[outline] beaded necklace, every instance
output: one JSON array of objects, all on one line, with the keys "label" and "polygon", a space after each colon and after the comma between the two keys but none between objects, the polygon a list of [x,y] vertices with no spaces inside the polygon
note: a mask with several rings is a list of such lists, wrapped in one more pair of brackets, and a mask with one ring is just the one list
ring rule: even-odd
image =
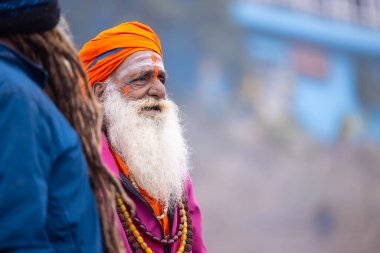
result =
[{"label": "beaded necklace", "polygon": [[149,247],[140,234],[139,230],[152,242],[163,246],[172,245],[178,240],[180,239],[180,246],[177,253],[190,253],[192,248],[192,221],[190,217],[187,202],[186,200],[178,202],[178,214],[179,222],[177,232],[169,238],[165,238],[161,239],[147,230],[146,226],[142,224],[136,213],[127,202],[125,204],[117,192],[117,212],[121,222],[129,244],[131,247],[134,253],[153,253],[152,249]]}]

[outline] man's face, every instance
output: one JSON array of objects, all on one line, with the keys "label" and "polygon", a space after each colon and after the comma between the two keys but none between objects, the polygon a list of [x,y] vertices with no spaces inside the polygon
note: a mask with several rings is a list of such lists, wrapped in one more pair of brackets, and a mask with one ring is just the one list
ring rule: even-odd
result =
[{"label": "man's face", "polygon": [[109,79],[121,93],[122,93],[126,100],[136,100],[145,98],[166,99],[166,90],[165,86],[166,80],[166,74],[161,56],[153,51],[139,51],[131,55],[111,74]]},{"label": "man's face", "polygon": [[[140,51],[135,53],[134,53],[128,57],[123,62],[110,76],[108,80],[122,94],[125,100],[137,100],[149,98],[152,98],[156,100],[166,99],[166,89],[165,85],[167,76],[161,56],[155,52],[151,51]],[[100,100],[103,96],[103,92],[106,87],[107,83],[96,83],[94,87],[94,92]],[[160,108],[155,106],[145,108],[141,112],[147,116],[153,116],[160,112]]]}]

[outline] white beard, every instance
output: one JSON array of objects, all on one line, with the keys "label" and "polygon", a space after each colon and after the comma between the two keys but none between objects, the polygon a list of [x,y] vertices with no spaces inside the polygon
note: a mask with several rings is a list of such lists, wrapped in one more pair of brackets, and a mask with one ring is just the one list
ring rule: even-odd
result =
[{"label": "white beard", "polygon": [[[172,206],[176,200],[182,197],[184,190],[186,178],[189,172],[188,161],[188,151],[186,142],[183,136],[178,113],[178,108],[175,103],[169,100],[142,99],[133,101],[124,99],[120,93],[115,89],[113,84],[109,83],[104,92],[104,98],[102,102],[106,129],[111,146],[126,164],[132,177],[138,185],[148,192],[153,197],[162,203],[166,203]],[[142,107],[152,106],[159,105],[162,111],[157,113],[153,116],[146,116],[141,111]]]}]

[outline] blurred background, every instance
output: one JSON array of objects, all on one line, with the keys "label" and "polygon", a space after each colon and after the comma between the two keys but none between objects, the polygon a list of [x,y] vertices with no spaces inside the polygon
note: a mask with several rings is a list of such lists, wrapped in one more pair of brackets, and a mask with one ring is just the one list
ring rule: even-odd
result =
[{"label": "blurred background", "polygon": [[122,22],[137,20],[149,25],[158,33],[163,46],[165,65],[169,75],[168,88],[169,94],[181,108],[192,154],[193,179],[198,200],[203,210],[204,236],[209,252],[308,253],[380,253],[380,0],[162,0],[158,1],[102,0],[61,0],[63,12],[71,26],[76,44],[78,48],[101,31]]}]

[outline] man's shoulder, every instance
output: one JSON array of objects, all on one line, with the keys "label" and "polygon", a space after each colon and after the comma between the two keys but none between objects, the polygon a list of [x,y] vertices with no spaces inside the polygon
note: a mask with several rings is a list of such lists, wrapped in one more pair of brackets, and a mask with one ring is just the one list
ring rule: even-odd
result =
[{"label": "man's shoulder", "polygon": [[26,57],[10,48],[0,43],[0,92],[6,92],[10,93],[14,92],[18,92],[22,95],[26,95],[38,93],[42,93],[42,88],[44,84],[47,79],[47,74],[40,66],[35,64],[26,58]]},{"label": "man's shoulder", "polygon": [[187,196],[188,198],[191,195],[193,195],[193,183],[190,175],[188,173],[185,177],[185,193]]},{"label": "man's shoulder", "polygon": [[[47,95],[42,88],[42,84],[37,83],[38,78],[33,78],[33,73],[14,62],[0,57],[0,103],[2,106],[1,113],[14,112],[6,115],[10,118],[5,123],[8,127],[12,124],[26,124],[25,117],[33,119],[34,123],[30,123],[35,126],[35,131],[41,131],[45,132],[45,139],[57,143],[56,147],[71,146],[78,143],[78,139],[76,134],[64,116]],[[19,118],[22,114],[24,119]],[[42,74],[37,72],[36,74]]]},{"label": "man's shoulder", "polygon": [[[9,112],[14,112],[6,116],[17,119],[21,115],[33,118],[39,122],[43,122],[50,118],[52,103],[49,103],[48,98],[44,93],[44,91],[31,79],[27,75],[21,71],[12,69],[9,65],[0,60],[0,98],[2,107],[1,109],[2,113]],[[8,123],[14,122],[17,123],[17,121],[9,120]]]},{"label": "man's shoulder", "polygon": [[38,92],[41,89],[37,83],[28,76],[26,72],[25,72],[18,66],[12,63],[5,60],[0,57],[0,92],[3,93],[13,94],[14,93],[19,93],[20,96],[24,95],[24,96]]}]

